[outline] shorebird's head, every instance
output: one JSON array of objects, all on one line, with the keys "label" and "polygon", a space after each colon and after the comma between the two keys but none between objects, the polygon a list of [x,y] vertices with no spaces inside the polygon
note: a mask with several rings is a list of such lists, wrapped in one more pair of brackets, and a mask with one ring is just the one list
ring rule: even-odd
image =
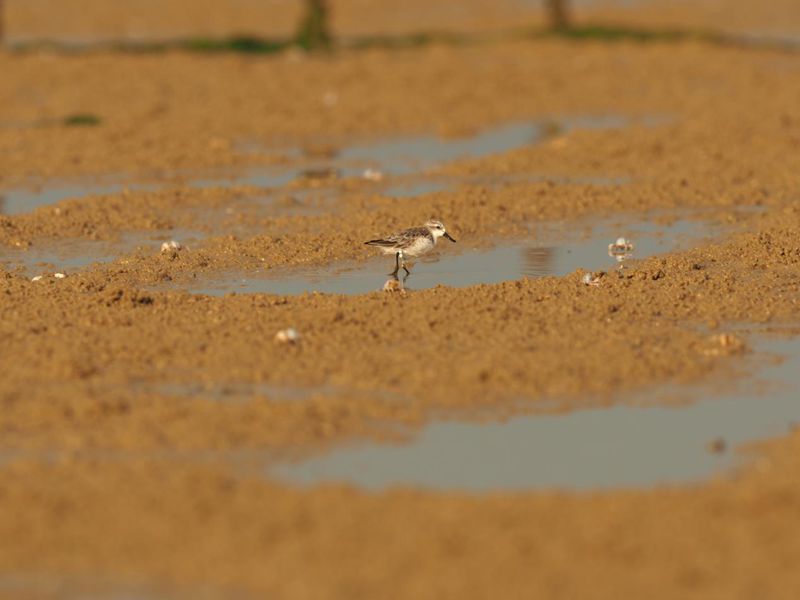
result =
[{"label": "shorebird's head", "polygon": [[443,223],[437,220],[429,220],[425,225],[431,232],[435,239],[437,239],[440,237],[444,237],[452,242],[456,242],[456,240],[447,233],[445,227]]}]

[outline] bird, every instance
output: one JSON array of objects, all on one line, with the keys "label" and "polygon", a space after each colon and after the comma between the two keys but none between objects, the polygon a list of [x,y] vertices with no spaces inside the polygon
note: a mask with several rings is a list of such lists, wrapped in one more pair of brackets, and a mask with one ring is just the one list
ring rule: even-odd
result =
[{"label": "bird", "polygon": [[417,257],[426,254],[435,247],[439,238],[444,237],[455,244],[456,240],[447,232],[443,222],[436,220],[430,220],[422,226],[409,228],[384,238],[376,239],[365,242],[366,245],[375,246],[381,249],[384,254],[395,254],[396,262],[394,271],[390,274],[396,275],[401,267],[405,270],[406,274],[410,274],[410,270],[406,267],[405,259]]}]

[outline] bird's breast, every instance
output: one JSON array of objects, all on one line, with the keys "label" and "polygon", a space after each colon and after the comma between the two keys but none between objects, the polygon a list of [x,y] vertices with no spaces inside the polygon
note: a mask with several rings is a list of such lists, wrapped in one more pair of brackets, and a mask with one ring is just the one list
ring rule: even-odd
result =
[{"label": "bird's breast", "polygon": [[434,242],[428,238],[418,238],[404,250],[404,254],[411,256],[418,256],[426,253],[434,247]]}]

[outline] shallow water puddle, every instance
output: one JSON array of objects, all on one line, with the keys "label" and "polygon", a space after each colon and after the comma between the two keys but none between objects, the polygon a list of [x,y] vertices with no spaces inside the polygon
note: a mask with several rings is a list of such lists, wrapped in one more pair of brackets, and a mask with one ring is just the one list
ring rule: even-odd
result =
[{"label": "shallow water puddle", "polygon": [[346,397],[350,399],[362,398],[366,401],[380,401],[387,404],[393,403],[404,404],[409,400],[401,394],[388,391],[369,391],[337,386],[331,384],[315,385],[298,385],[238,382],[232,382],[220,384],[174,383],[143,384],[133,385],[139,393],[154,393],[184,400],[215,402],[227,404],[244,403],[255,401],[268,401],[273,403],[310,401],[317,398]]},{"label": "shallow water puddle", "polygon": [[[46,184],[37,189],[20,188],[3,191],[0,195],[0,215],[15,215],[30,212],[40,207],[52,205],[63,200],[74,199],[96,195],[100,196],[120,194],[126,191],[140,192],[164,190],[179,184],[174,181],[166,181],[158,183],[122,182],[105,181],[101,182],[89,179],[78,182],[74,181]],[[196,188],[223,187],[246,184],[270,188],[284,186],[295,178],[295,172],[283,172],[274,174],[264,173],[246,178],[227,177],[200,179],[188,179],[186,185]]]},{"label": "shallow water puddle", "polygon": [[407,175],[428,169],[436,165],[466,157],[477,158],[505,152],[513,149],[540,142],[549,135],[566,133],[575,129],[612,129],[626,127],[636,122],[630,118],[616,115],[566,117],[543,122],[513,122],[482,130],[471,136],[447,138],[427,135],[401,136],[348,146],[342,149],[336,158],[344,164],[355,163],[361,167],[371,167],[385,174],[398,175]]},{"label": "shallow water puddle", "polygon": [[125,581],[115,581],[101,574],[83,577],[72,575],[60,575],[48,573],[21,573],[7,572],[0,575],[0,596],[7,598],[46,600],[184,600],[192,599],[207,600],[238,598],[253,598],[249,594],[233,589],[220,589],[210,586],[192,585],[185,588],[165,582],[151,581],[144,579]]},{"label": "shallow water puddle", "polygon": [[[375,183],[380,186],[384,176],[396,177],[410,175],[459,158],[475,158],[503,152],[541,141],[549,135],[580,129],[609,129],[625,127],[635,123],[650,124],[657,122],[655,117],[633,118],[615,115],[565,117],[543,122],[520,122],[508,123],[482,130],[472,136],[446,139],[429,135],[405,136],[389,136],[369,141],[352,143],[332,152],[325,159],[304,157],[301,152],[294,152],[296,159],[286,166],[272,166],[247,169],[241,174],[230,174],[223,176],[193,177],[187,173],[186,185],[199,188],[234,185],[249,185],[267,188],[280,188],[296,180],[319,180],[320,185],[327,185],[339,178],[363,178],[366,169],[372,169],[377,179]],[[125,189],[136,191],[149,191],[164,188],[175,183],[123,183],[103,178],[76,182],[60,182],[35,189],[17,189],[1,190],[0,214],[11,215],[23,213],[70,198],[78,198],[88,195],[108,195],[121,193]]]},{"label": "shallow water puddle", "polygon": [[497,188],[503,185],[518,183],[532,183],[549,182],[559,184],[610,186],[617,185],[624,185],[632,180],[628,177],[610,177],[579,175],[573,176],[555,176],[536,174],[494,174],[485,176],[442,177],[428,176],[423,178],[411,177],[390,180],[390,184],[381,188],[381,193],[386,196],[397,198],[410,198],[441,191],[452,190],[464,185],[480,185],[490,188]]},{"label": "shallow water puddle", "polygon": [[[651,126],[662,121],[664,117],[646,116],[638,119],[619,115],[584,115],[556,118],[539,122],[510,122],[481,130],[473,135],[447,138],[430,135],[396,136],[380,138],[330,149],[328,159],[314,161],[295,174],[294,179],[310,171],[339,178],[364,178],[375,183],[376,188],[391,196],[410,196],[437,191],[462,182],[459,178],[440,179],[433,181],[406,179],[445,163],[464,158],[479,158],[539,143],[550,136],[564,134],[577,129],[617,129],[637,124]],[[264,185],[264,176],[275,177],[274,167],[243,178],[240,182],[255,185]]]},{"label": "shallow water puddle", "polygon": [[14,215],[29,212],[43,206],[51,205],[63,200],[80,198],[91,195],[109,195],[122,193],[126,189],[134,191],[145,191],[157,189],[162,185],[149,183],[125,184],[117,182],[102,182],[95,180],[86,179],[78,181],[55,182],[31,189],[27,188],[8,189],[1,192],[3,200],[0,204],[0,215]]},{"label": "shallow water puddle", "polygon": [[7,248],[0,246],[0,263],[8,268],[20,267],[29,275],[53,272],[66,273],[83,268],[95,263],[111,262],[120,256],[141,247],[157,250],[164,241],[179,240],[183,245],[192,244],[203,238],[201,233],[188,230],[165,230],[128,233],[121,236],[119,240],[111,241],[78,239],[50,240],[25,249]]},{"label": "shallow water puddle", "polygon": [[[180,180],[173,180],[157,182],[145,182],[115,181],[104,178],[63,181],[55,181],[32,188],[17,188],[0,191],[0,215],[15,215],[30,212],[43,206],[48,206],[67,199],[76,199],[92,195],[111,195],[120,194],[124,191],[154,191],[166,189],[180,184]],[[250,185],[269,188],[282,187],[301,176],[301,171],[272,168],[264,168],[253,173],[248,171],[244,176],[227,175],[216,177],[193,177],[188,175],[184,178],[187,186],[196,188],[225,187],[232,185]]]},{"label": "shallow water puddle", "polygon": [[106,262],[114,259],[113,244],[106,242],[90,240],[53,240],[43,245],[39,245],[26,249],[12,249],[0,247],[0,264],[9,268],[22,267],[27,274],[46,272],[65,272],[84,267],[95,262]]},{"label": "shallow water puddle", "polygon": [[[587,226],[563,223],[539,226],[534,241],[500,245],[490,249],[472,249],[456,255],[459,247],[442,240],[437,246],[438,255],[427,257],[412,267],[412,274],[404,280],[405,289],[416,290],[442,285],[460,287],[478,284],[492,284],[524,277],[563,276],[581,268],[589,271],[616,269],[617,261],[608,255],[608,245],[620,236],[631,238],[635,245],[633,258],[643,258],[685,247],[722,231],[716,223],[680,220],[668,225],[657,221],[621,222],[617,219],[608,219],[594,224],[588,236],[583,236]],[[387,274],[394,268],[394,256],[386,256],[355,266],[328,266],[309,269],[277,270],[265,272],[262,276],[245,278],[237,276],[215,281],[206,281],[188,288],[191,292],[217,295],[233,292],[292,295],[310,292],[345,294],[360,294],[380,290],[390,278]],[[375,254],[374,250],[365,246],[364,251]]]},{"label": "shallow water puddle", "polygon": [[784,361],[771,360],[757,371],[756,378],[723,393],[707,389],[663,389],[645,398],[679,392],[697,403],[673,407],[641,407],[621,406],[556,415],[515,417],[504,423],[479,424],[446,422],[433,423],[421,431],[408,445],[363,444],[340,448],[304,462],[276,464],[267,471],[269,477],[292,484],[309,485],[325,482],[348,482],[373,491],[399,485],[441,490],[489,491],[542,488],[595,489],[699,482],[742,463],[742,453],[724,449],[785,433],[800,419],[800,397],[797,393],[800,369],[800,338],[786,339],[758,336],[754,350],[784,357]]}]

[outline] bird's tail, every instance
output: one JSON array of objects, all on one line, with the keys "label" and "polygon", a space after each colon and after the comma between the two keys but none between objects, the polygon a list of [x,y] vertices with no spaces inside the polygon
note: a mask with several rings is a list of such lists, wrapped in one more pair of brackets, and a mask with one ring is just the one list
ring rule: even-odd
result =
[{"label": "bird's tail", "polygon": [[394,245],[393,242],[386,240],[380,239],[371,240],[363,243],[366,245],[369,245],[383,247],[390,247]]}]

